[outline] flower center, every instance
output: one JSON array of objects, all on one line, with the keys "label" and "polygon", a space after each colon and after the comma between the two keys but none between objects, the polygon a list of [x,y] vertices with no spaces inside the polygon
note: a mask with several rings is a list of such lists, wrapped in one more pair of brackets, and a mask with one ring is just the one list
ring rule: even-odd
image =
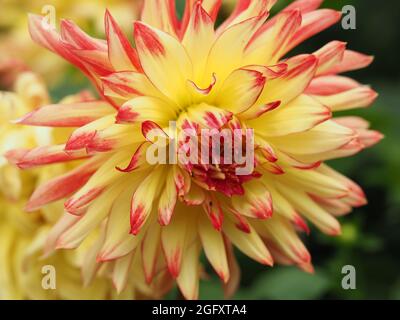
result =
[{"label": "flower center", "polygon": [[243,128],[239,120],[230,113],[218,108],[209,106],[205,104],[200,105],[191,107],[178,118],[177,126],[178,132],[176,145],[177,149],[177,159],[178,165],[188,171],[195,183],[208,190],[221,192],[228,196],[241,195],[245,192],[241,184],[260,175],[255,170],[254,143],[253,130]]}]

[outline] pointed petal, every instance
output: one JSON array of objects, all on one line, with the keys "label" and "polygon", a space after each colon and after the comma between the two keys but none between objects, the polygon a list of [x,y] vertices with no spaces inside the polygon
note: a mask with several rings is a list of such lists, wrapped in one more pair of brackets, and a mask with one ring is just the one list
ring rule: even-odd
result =
[{"label": "pointed petal", "polygon": [[41,185],[35,190],[25,208],[30,212],[35,211],[43,206],[47,204],[66,197],[70,195],[82,187],[99,167],[104,159],[96,157],[71,171],[61,176],[55,178]]},{"label": "pointed petal", "polygon": [[[242,60],[245,48],[255,31],[266,19],[266,15],[262,15],[260,16],[254,17],[232,26],[228,28],[218,36],[211,49],[208,57],[207,66],[205,69],[205,78],[209,79],[213,73],[215,73],[219,82],[222,84],[232,71],[241,67],[242,67]],[[220,61],[224,61],[223,65]]]},{"label": "pointed petal", "polygon": [[180,290],[185,299],[190,300],[197,300],[198,298],[199,285],[200,271],[199,259],[200,253],[200,245],[198,241],[193,241],[186,249],[186,253],[182,259],[182,264],[180,273],[176,280]]},{"label": "pointed petal", "polygon": [[305,193],[295,189],[287,186],[281,186],[279,183],[278,187],[279,191],[284,193],[296,209],[300,212],[323,232],[329,235],[336,235],[340,234],[341,230],[339,222],[327,212],[319,206]]},{"label": "pointed petal", "polygon": [[338,111],[349,110],[349,109],[366,107],[372,104],[376,99],[378,95],[374,90],[367,86],[360,86],[360,87],[352,89],[336,94],[332,95],[321,96],[313,95],[314,98],[330,108],[333,111]]},{"label": "pointed petal", "polygon": [[140,20],[153,27],[163,31],[171,35],[176,36],[178,27],[178,21],[175,12],[175,0],[145,0],[141,14],[141,18]]},{"label": "pointed petal", "polygon": [[227,18],[225,22],[219,27],[218,32],[220,32],[236,24],[238,24],[248,19],[258,16],[262,15],[269,11],[273,5],[278,1],[276,0],[256,0],[252,1],[248,0],[238,0],[235,8],[231,15]]},{"label": "pointed petal", "polygon": [[106,233],[104,243],[98,255],[98,260],[103,261],[112,260],[125,255],[133,251],[140,244],[145,232],[145,230],[136,236],[129,235],[130,227],[130,202],[133,193],[143,178],[143,175],[139,174],[130,184],[118,197],[114,202],[109,214],[106,227]]},{"label": "pointed petal", "polygon": [[318,196],[332,198],[341,198],[349,193],[349,188],[343,183],[326,175],[322,174],[315,170],[303,170],[301,171],[292,169],[287,171],[287,175],[285,175],[285,181],[289,182],[292,185],[297,187],[302,190],[306,191],[308,193],[314,194]]},{"label": "pointed petal", "polygon": [[19,168],[24,169],[31,168],[44,165],[56,163],[65,162],[86,158],[87,156],[86,152],[77,151],[75,152],[65,152],[65,145],[54,145],[48,146],[38,147],[34,149],[28,150],[12,150],[6,153],[5,156],[10,162],[16,164]]},{"label": "pointed petal", "polygon": [[161,194],[160,199],[158,205],[158,220],[160,225],[164,226],[169,224],[173,215],[177,199],[177,188],[175,183],[175,179],[173,170],[169,170],[167,174],[166,180],[164,188],[164,192]]},{"label": "pointed petal", "polygon": [[334,66],[341,62],[344,56],[346,45],[346,43],[338,41],[332,41],[314,53],[318,60],[318,68],[315,75],[323,75]]},{"label": "pointed petal", "polygon": [[248,233],[243,232],[237,229],[234,223],[229,219],[225,219],[223,230],[226,235],[229,239],[238,249],[251,258],[261,263],[269,266],[273,266],[273,260],[268,250],[265,246],[263,242],[253,227],[250,227],[250,232]]},{"label": "pointed petal", "polygon": [[93,230],[100,225],[101,222],[107,217],[115,199],[116,199],[121,192],[128,184],[121,181],[119,185],[114,184],[113,186],[106,190],[93,201],[84,215],[82,215],[80,219],[60,236],[57,241],[57,248],[71,249],[78,247],[89,234]]},{"label": "pointed petal", "polygon": [[224,214],[221,207],[219,200],[210,193],[206,196],[206,198],[203,204],[204,211],[206,212],[213,226],[217,231],[221,231],[224,218]]},{"label": "pointed petal", "polygon": [[72,133],[67,142],[65,148],[69,152],[76,150],[85,149],[89,143],[93,140],[98,131],[105,129],[115,123],[115,114],[111,114],[89,123],[77,129]]},{"label": "pointed petal", "polygon": [[261,222],[263,228],[265,228],[265,234],[266,238],[271,240],[273,244],[277,246],[282,252],[285,255],[291,260],[292,260],[297,264],[307,264],[311,262],[311,258],[310,254],[298,236],[293,226],[285,218],[279,217],[273,217],[275,218],[270,220]]},{"label": "pointed petal", "polygon": [[341,17],[341,13],[337,11],[329,9],[321,9],[309,12],[302,15],[302,22],[301,26],[294,35],[285,51],[284,54],[297,46],[304,41],[313,36],[328,28],[334,24],[338,22]]},{"label": "pointed petal", "polygon": [[128,101],[122,105],[117,114],[116,119],[117,123],[126,123],[141,122],[149,120],[161,124],[167,125],[169,120],[173,119],[175,115],[172,107],[163,100],[147,96],[137,97]]},{"label": "pointed petal", "polygon": [[208,260],[215,270],[223,282],[226,283],[229,279],[230,273],[229,275],[228,261],[223,238],[222,233],[215,230],[210,222],[204,214],[199,215],[198,230],[202,245]]},{"label": "pointed petal", "polygon": [[277,101],[281,101],[281,107],[301,94],[307,88],[315,73],[318,60],[312,55],[299,55],[285,61],[288,67],[285,73],[280,77],[267,81],[261,94],[256,104],[264,104]]},{"label": "pointed petal", "polygon": [[153,223],[146,232],[146,234],[143,239],[141,246],[141,250],[143,269],[147,283],[151,283],[156,272],[157,261],[161,253],[161,247],[160,243],[161,239],[160,237],[161,233],[161,228],[159,224]]},{"label": "pointed petal", "polygon": [[137,96],[149,96],[162,98],[164,97],[154,86],[149,80],[145,74],[137,72],[127,71],[122,71],[120,72],[115,72],[101,78],[104,93],[106,96],[118,98],[124,100],[129,100]]},{"label": "pointed petal", "polygon": [[[279,137],[269,137],[269,142],[275,146],[279,146],[279,150],[287,153],[291,155],[296,154],[312,154],[335,150],[345,145],[355,138],[355,132],[348,128],[338,125],[333,120],[328,120],[307,131]],[[301,144],[297,143],[302,140]]]},{"label": "pointed petal", "polygon": [[369,56],[355,51],[350,50],[346,50],[343,57],[342,61],[326,71],[327,74],[336,74],[351,71],[360,69],[364,68],[368,66],[373,62],[374,58],[373,56]]},{"label": "pointed petal", "polygon": [[161,241],[164,254],[165,258],[170,274],[175,278],[179,276],[181,269],[184,248],[186,235],[188,226],[188,220],[182,212],[177,212],[173,217],[170,224],[162,228],[161,233]]},{"label": "pointed petal", "polygon": [[244,198],[241,196],[233,196],[231,200],[233,209],[238,213],[245,216],[252,218],[261,219],[266,219],[271,218],[273,211],[272,201],[271,196],[265,185],[259,181],[253,180],[248,182],[244,185],[245,193]]},{"label": "pointed petal", "polygon": [[153,28],[141,22],[135,22],[134,35],[135,41],[141,64],[145,73],[153,84],[165,95],[180,106],[186,105],[188,101],[188,95],[186,89],[186,80],[193,79],[192,72],[192,63],[184,48],[179,41],[169,34]]},{"label": "pointed petal", "polygon": [[158,197],[160,190],[164,183],[166,176],[165,172],[162,166],[160,166],[152,171],[143,181],[136,190],[132,198],[131,207],[131,231],[130,231],[133,235],[137,235],[144,224],[148,218],[152,209],[155,198]]},{"label": "pointed petal", "polygon": [[68,43],[73,44],[75,48],[78,48],[82,50],[94,50],[107,51],[107,45],[104,40],[96,39],[92,37],[87,34],[81,29],[72,21],[67,19],[62,19],[60,26],[60,31],[62,39]]},{"label": "pointed petal", "polygon": [[106,187],[110,185],[114,182],[119,178],[123,178],[124,174],[116,170],[115,167],[120,166],[124,166],[129,160],[130,155],[130,151],[122,151],[113,155],[103,162],[102,166],[95,172],[84,186],[67,201],[66,201],[64,205],[67,211],[74,214],[79,211],[92,201],[100,194],[101,194]]},{"label": "pointed petal", "polygon": [[112,275],[112,280],[113,284],[116,289],[118,294],[119,294],[126,288],[128,281],[129,275],[130,275],[129,271],[130,271],[134,253],[131,253],[121,258],[116,260],[113,270]]},{"label": "pointed petal", "polygon": [[142,70],[135,50],[131,45],[126,37],[108,10],[106,10],[105,17],[105,28],[107,37],[108,49],[108,53],[109,59],[115,70],[116,71],[126,71],[133,70],[131,71]]},{"label": "pointed petal", "polygon": [[358,82],[350,78],[341,76],[329,75],[327,76],[321,76],[316,78],[312,80],[310,84],[307,88],[305,92],[310,95],[314,95],[323,96],[327,95],[327,96],[336,94],[353,89],[357,88],[361,86]]},{"label": "pointed petal", "polygon": [[239,264],[238,263],[235,257],[232,244],[225,238],[224,239],[225,241],[225,245],[227,253],[228,263],[228,267],[230,271],[230,276],[229,280],[223,287],[224,292],[224,296],[226,299],[230,299],[235,293],[239,287],[240,285],[240,277],[241,277]]},{"label": "pointed petal", "polygon": [[246,54],[245,58],[246,64],[257,64],[268,65],[275,64],[282,57],[294,34],[299,28],[301,24],[301,16],[300,11],[296,10],[281,13],[271,22],[267,22],[264,26],[259,29],[249,43],[246,49]]},{"label": "pointed petal", "polygon": [[213,44],[215,38],[214,29],[214,23],[212,19],[204,9],[201,2],[196,1],[185,33],[182,40],[182,43],[192,61],[196,62],[193,66],[193,79],[195,83],[202,80],[201,78],[206,65],[208,54]]},{"label": "pointed petal", "polygon": [[20,124],[36,126],[65,127],[79,127],[115,112],[114,111],[116,110],[107,103],[103,101],[89,101],[91,102],[86,102],[66,104],[62,104],[48,105],[31,112],[14,122]]}]

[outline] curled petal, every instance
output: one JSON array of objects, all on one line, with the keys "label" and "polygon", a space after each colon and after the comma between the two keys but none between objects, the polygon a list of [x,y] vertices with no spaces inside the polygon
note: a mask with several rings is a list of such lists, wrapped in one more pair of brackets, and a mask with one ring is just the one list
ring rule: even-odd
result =
[{"label": "curled petal", "polygon": [[244,111],[251,107],[256,102],[264,87],[266,80],[262,73],[253,70],[243,69],[239,69],[232,72],[230,76],[224,82],[215,99],[216,106],[217,105],[236,114]]}]

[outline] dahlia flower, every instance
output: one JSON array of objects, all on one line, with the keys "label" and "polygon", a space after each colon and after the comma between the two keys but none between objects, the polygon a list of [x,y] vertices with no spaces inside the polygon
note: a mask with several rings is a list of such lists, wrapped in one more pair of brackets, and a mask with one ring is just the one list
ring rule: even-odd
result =
[{"label": "dahlia flower", "polygon": [[[110,281],[113,264],[104,266],[95,278],[92,274],[96,264],[95,256],[90,255],[96,245],[96,237],[88,238],[82,246],[76,251],[58,251],[52,254],[48,252],[43,256],[43,250],[50,229],[63,213],[63,205],[60,201],[44,207],[30,214],[24,212],[24,207],[30,195],[38,183],[44,182],[71,169],[71,165],[60,164],[52,167],[44,167],[36,170],[21,172],[1,157],[0,162],[0,299],[102,299],[111,298],[120,299],[124,298],[128,299],[144,297],[157,297],[158,293],[145,283],[144,279],[140,281],[140,275],[135,278],[135,283],[131,283],[123,292],[118,293]],[[17,127],[10,124],[11,120],[40,106],[49,104],[48,94],[44,85],[38,77],[31,73],[24,73],[19,76],[16,85],[15,92],[0,92],[0,144],[1,152],[16,146],[28,148],[38,145],[47,145],[66,138],[64,130],[57,129],[26,127]],[[45,290],[42,286],[43,273],[42,268],[49,265],[54,266],[56,273],[55,282],[56,290]],[[78,95],[66,97],[61,103],[75,103],[89,98],[87,92]],[[87,279],[94,278],[89,286]]]},{"label": "dahlia flower", "polygon": [[[59,104],[42,107],[16,121],[25,125],[76,128],[65,143],[30,150],[18,149],[7,153],[8,160],[24,169],[80,159],[82,163],[69,172],[46,183],[36,190],[26,206],[28,211],[36,210],[53,201],[66,198],[65,213],[51,233],[47,243],[49,248],[76,248],[102,224],[96,255],[99,266],[115,261],[125,271],[133,260],[149,284],[166,271],[176,282],[185,298],[197,299],[201,269],[199,257],[202,251],[223,282],[227,296],[232,293],[239,281],[239,271],[232,246],[268,267],[275,262],[297,266],[312,273],[311,258],[297,232],[309,232],[308,221],[327,235],[340,235],[340,225],[337,218],[366,203],[364,193],[357,184],[326,165],[324,161],[352,155],[378,142],[382,136],[377,132],[368,129],[368,123],[359,117],[333,117],[334,112],[369,106],[378,95],[370,88],[339,74],[371,64],[372,57],[346,49],[345,43],[334,40],[312,54],[286,55],[297,45],[340,20],[340,12],[318,8],[322,0],[297,0],[271,19],[268,13],[277,0],[239,0],[232,14],[217,28],[215,23],[221,3],[217,0],[187,1],[182,20],[177,19],[174,1],[146,0],[140,20],[134,22],[134,46],[108,10],[105,15],[105,40],[90,37],[70,21],[61,21],[61,30],[43,28],[41,16],[31,15],[29,19],[30,32],[34,41],[76,65],[95,85],[104,103]],[[212,137],[222,132],[243,138],[231,153],[236,155],[253,147],[251,172],[238,174],[244,163],[236,158],[228,163],[214,158],[215,148],[203,136],[195,145],[188,143],[185,132],[190,130],[197,137],[204,130],[210,130]],[[213,152],[204,161],[196,162],[182,157],[199,148]],[[156,146],[158,154],[170,149],[166,163],[149,161],[148,153]],[[113,275],[122,284],[130,278],[116,271]],[[220,138],[225,142],[217,151],[222,152],[229,140]],[[249,131],[252,139],[246,139]]]}]

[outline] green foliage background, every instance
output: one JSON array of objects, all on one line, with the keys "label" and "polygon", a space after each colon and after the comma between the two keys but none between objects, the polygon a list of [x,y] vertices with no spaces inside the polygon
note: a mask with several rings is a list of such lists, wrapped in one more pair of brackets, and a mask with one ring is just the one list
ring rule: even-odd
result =
[{"label": "green foliage background", "polygon": [[[330,162],[333,166],[359,183],[364,187],[369,200],[369,205],[355,210],[352,214],[341,219],[343,227],[343,236],[336,238],[330,238],[313,229],[310,236],[304,239],[312,255],[316,271],[314,275],[308,275],[292,267],[277,266],[272,269],[261,266],[238,254],[243,273],[241,287],[234,298],[253,299],[400,299],[400,150],[399,146],[400,132],[400,107],[397,103],[400,99],[400,70],[399,55],[400,25],[398,21],[400,2],[393,0],[326,0],[323,6],[340,10],[344,5],[353,4],[357,11],[357,30],[343,30],[340,24],[307,41],[297,52],[312,52],[331,40],[347,41],[349,48],[370,54],[374,54],[376,59],[373,65],[365,70],[354,72],[350,75],[361,82],[371,84],[381,95],[373,107],[352,112],[369,119],[373,128],[385,133],[386,137],[380,144],[351,158]],[[66,73],[64,81],[51,90],[55,100],[89,85],[72,67],[70,72]],[[211,278],[201,283],[201,297],[206,299],[223,298],[220,282],[210,271]],[[348,264],[355,266],[357,273],[357,290],[343,290],[341,286],[341,268]],[[280,0],[274,9],[280,9],[291,0]],[[176,290],[169,295],[171,299],[178,297]],[[181,11],[183,1],[178,1],[178,7]]]}]

